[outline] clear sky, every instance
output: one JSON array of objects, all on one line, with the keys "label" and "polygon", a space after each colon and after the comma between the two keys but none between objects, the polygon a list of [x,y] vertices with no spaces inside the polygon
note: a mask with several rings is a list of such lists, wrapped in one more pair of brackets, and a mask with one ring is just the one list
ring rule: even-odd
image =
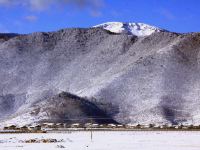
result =
[{"label": "clear sky", "polygon": [[111,21],[134,22],[140,22],[145,23],[176,32],[200,32],[200,0],[0,0],[0,32],[4,32],[27,33],[39,31],[52,31],[57,30],[62,28],[75,27],[90,27],[94,25],[102,23]]}]

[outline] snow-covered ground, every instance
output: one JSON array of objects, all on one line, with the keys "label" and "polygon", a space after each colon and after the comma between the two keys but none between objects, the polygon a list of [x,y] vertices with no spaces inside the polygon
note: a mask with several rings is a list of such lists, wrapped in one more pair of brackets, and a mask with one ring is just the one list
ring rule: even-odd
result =
[{"label": "snow-covered ground", "polygon": [[[101,131],[97,132],[93,132],[93,138],[91,142],[91,132],[83,132],[61,133],[35,134],[0,134],[0,150],[52,150],[56,149],[77,150],[199,150],[200,148],[200,141],[199,143],[200,136],[199,132],[188,132],[190,131],[182,132],[174,132],[170,131],[166,132],[149,132],[151,131],[145,132],[106,132]],[[60,140],[64,140],[63,142],[53,143],[23,143],[20,141],[31,139],[36,139],[34,138],[43,139],[48,139],[50,138]]]}]

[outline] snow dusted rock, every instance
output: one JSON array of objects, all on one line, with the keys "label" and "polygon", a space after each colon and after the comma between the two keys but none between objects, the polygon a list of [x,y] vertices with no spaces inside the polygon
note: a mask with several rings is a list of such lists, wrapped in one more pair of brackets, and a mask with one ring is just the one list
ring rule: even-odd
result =
[{"label": "snow dusted rock", "polygon": [[0,126],[1,129],[1,126],[5,126],[16,125],[21,126],[29,124],[33,124],[37,122],[41,122],[64,123],[85,123],[90,122],[92,117],[93,119],[93,123],[117,123],[113,119],[95,105],[87,100],[88,99],[81,98],[75,95],[69,93],[63,92],[62,93],[46,99],[44,99],[41,101],[32,105],[32,106],[18,114],[11,114],[10,116],[3,120],[3,124],[2,122]]},{"label": "snow dusted rock", "polygon": [[[105,30],[100,28],[80,29],[74,29],[64,29],[56,32],[40,33],[35,33],[26,35],[4,36],[0,46],[0,121],[5,120],[9,123],[9,119],[13,122],[23,122],[40,121],[46,119],[56,118],[60,121],[63,117],[76,118],[82,115],[89,116],[97,110],[103,111],[106,115],[110,116],[116,121],[120,123],[167,123],[176,124],[186,122],[200,123],[200,101],[199,97],[200,89],[200,33],[182,34],[178,34],[159,30],[148,36],[135,36],[131,34],[114,34]],[[87,99],[90,103],[81,103],[77,101],[56,97],[63,91],[68,92]],[[137,34],[144,32],[139,30]],[[94,109],[94,105],[99,109]]]},{"label": "snow dusted rock", "polygon": [[95,27],[99,27],[114,33],[123,33],[131,35],[140,36],[148,36],[155,32],[160,32],[165,30],[152,26],[148,25],[149,24],[139,23],[130,23],[114,22],[106,22],[108,23],[104,23],[99,25],[93,26]]}]

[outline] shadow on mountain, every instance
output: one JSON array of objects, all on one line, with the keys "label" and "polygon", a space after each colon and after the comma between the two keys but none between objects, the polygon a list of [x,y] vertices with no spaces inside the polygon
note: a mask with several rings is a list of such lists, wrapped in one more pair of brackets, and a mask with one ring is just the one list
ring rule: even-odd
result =
[{"label": "shadow on mountain", "polygon": [[181,122],[185,121],[186,117],[188,117],[188,115],[182,111],[183,107],[183,104],[185,101],[183,98],[177,95],[167,95],[162,97],[161,96],[161,101],[159,105],[161,107],[161,111],[164,118],[171,123],[175,125],[176,125]]},{"label": "shadow on mountain", "polygon": [[114,120],[102,110],[94,104],[88,101],[87,99],[79,97],[69,93],[63,92],[59,94],[38,104],[35,104],[34,109],[34,111],[30,114],[34,115],[38,115],[40,113],[46,113],[49,119],[45,120],[41,120],[41,122],[52,122],[71,123],[85,123],[89,122],[105,124],[103,123],[118,123]]},{"label": "shadow on mountain", "polygon": [[0,96],[0,118],[3,118],[10,114],[12,114],[14,110],[15,100],[15,96],[11,94],[6,94],[8,95]]}]

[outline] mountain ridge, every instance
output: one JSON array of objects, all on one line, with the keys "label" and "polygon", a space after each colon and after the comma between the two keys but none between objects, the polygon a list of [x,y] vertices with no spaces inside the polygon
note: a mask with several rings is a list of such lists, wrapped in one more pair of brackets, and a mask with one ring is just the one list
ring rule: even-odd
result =
[{"label": "mountain ridge", "polygon": [[141,36],[148,36],[156,32],[163,32],[163,31],[167,32],[168,31],[157,27],[142,23],[130,23],[126,22],[128,23],[118,22],[108,22],[106,23],[105,23],[94,26],[94,28],[99,27],[114,33],[123,34],[121,33],[132,35],[139,36],[143,37]]},{"label": "mountain ridge", "polygon": [[[63,91],[75,94],[80,97],[84,97],[117,122],[125,124],[132,123],[153,123],[158,124],[169,123],[173,124],[184,123],[200,123],[200,119],[198,105],[200,101],[198,100],[199,84],[199,57],[200,33],[182,34],[167,32],[156,32],[148,36],[138,36],[123,34],[114,34],[100,28],[91,28],[89,29],[68,29],[60,30],[56,32],[38,33],[17,36],[5,41],[0,42],[0,77],[2,81],[0,85],[0,105],[3,109],[6,105],[7,110],[0,109],[0,115],[1,121],[14,115],[19,117],[29,110],[35,104],[45,102]],[[22,116],[22,120],[13,120],[17,123],[26,121]],[[33,124],[37,120],[32,120]]]}]

